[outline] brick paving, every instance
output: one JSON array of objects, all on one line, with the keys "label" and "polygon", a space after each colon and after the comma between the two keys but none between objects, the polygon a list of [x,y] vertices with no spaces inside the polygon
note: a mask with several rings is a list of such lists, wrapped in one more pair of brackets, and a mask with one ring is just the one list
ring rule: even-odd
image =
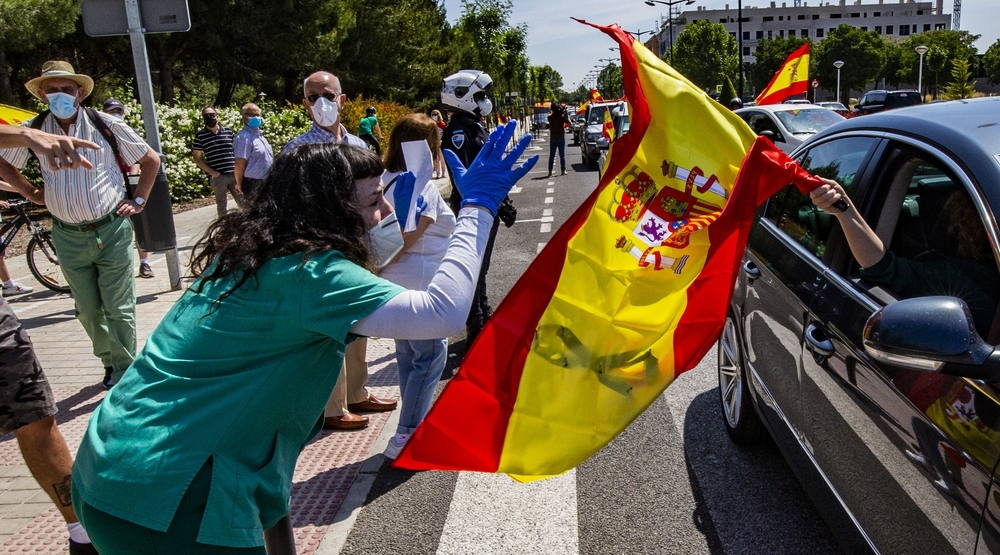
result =
[{"label": "brick paving", "polygon": [[[329,528],[349,524],[358,507],[349,505],[362,502],[368,486],[355,485],[355,479],[364,466],[381,464],[380,452],[394,429],[397,412],[370,415],[370,427],[356,432],[323,432],[301,453],[295,473],[292,494],[292,517],[298,553],[337,553],[344,537],[324,539]],[[104,369],[92,353],[90,341],[74,316],[72,298],[46,290],[31,277],[24,256],[10,258],[7,263],[14,279],[35,288],[32,293],[7,299],[29,332],[39,359],[51,384],[59,406],[57,421],[72,453],[76,452],[90,415],[106,393],[100,384]],[[0,553],[65,553],[68,537],[64,523],[48,498],[31,476],[21,457],[14,435],[0,436]],[[137,279],[137,322],[139,347],[183,291],[170,291],[164,254],[152,254],[149,259],[156,276],[152,279]],[[373,393],[383,397],[399,397],[392,340],[373,339],[369,341],[370,385]],[[174,215],[183,274],[187,276],[186,263],[194,243],[215,216],[215,204]],[[192,280],[183,279],[185,288]]]}]

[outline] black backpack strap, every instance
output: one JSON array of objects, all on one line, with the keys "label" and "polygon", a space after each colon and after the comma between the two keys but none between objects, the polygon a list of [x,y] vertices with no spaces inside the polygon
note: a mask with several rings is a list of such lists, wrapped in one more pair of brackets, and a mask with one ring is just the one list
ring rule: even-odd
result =
[{"label": "black backpack strap", "polygon": [[45,120],[50,113],[50,110],[45,110],[37,115],[31,122],[28,126],[33,129],[40,130]]},{"label": "black backpack strap", "polygon": [[116,137],[112,131],[103,120],[95,109],[87,107],[85,110],[88,118],[109,144],[117,160],[122,160],[120,154]]}]

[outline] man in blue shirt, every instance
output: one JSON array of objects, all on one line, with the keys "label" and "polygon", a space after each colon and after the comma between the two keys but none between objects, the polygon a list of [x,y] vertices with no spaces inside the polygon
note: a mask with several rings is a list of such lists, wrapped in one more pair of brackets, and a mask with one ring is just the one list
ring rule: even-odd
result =
[{"label": "man in blue shirt", "polygon": [[245,195],[250,195],[262,184],[273,162],[273,152],[271,146],[260,129],[263,122],[260,109],[256,104],[248,103],[241,110],[243,126],[234,139],[234,154],[235,160],[234,173],[236,181],[236,190]]}]

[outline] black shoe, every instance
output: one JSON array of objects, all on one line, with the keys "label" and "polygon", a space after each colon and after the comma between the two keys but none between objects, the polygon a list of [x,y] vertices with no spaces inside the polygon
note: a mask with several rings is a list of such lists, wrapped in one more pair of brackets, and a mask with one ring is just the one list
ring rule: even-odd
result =
[{"label": "black shoe", "polygon": [[155,277],[151,268],[148,263],[142,262],[139,267],[139,273],[137,277],[146,278],[151,278]]},{"label": "black shoe", "polygon": [[92,543],[78,543],[70,539],[69,542],[69,555],[101,555],[99,553]]},{"label": "black shoe", "polygon": [[110,389],[113,385],[112,379],[113,367],[107,366],[105,369],[105,373],[104,378],[102,381],[103,386],[107,389]]}]

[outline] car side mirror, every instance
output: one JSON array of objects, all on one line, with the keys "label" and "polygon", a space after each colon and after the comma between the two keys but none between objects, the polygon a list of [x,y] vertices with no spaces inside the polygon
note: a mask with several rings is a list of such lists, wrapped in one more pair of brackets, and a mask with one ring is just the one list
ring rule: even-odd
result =
[{"label": "car side mirror", "polygon": [[933,296],[908,299],[892,303],[875,312],[867,321],[863,335],[864,350],[873,358],[884,363],[920,371],[939,371],[946,374],[991,381],[1000,381],[1000,354],[980,337],[975,328],[971,314],[965,302],[955,297]]},{"label": "car side mirror", "polygon": [[598,138],[596,144],[599,150],[609,150],[609,142],[607,138],[603,137]]},{"label": "car side mirror", "polygon": [[764,130],[760,132],[759,131],[758,135],[761,136],[768,138],[772,143],[776,142],[776,136],[774,132],[770,130]]}]

